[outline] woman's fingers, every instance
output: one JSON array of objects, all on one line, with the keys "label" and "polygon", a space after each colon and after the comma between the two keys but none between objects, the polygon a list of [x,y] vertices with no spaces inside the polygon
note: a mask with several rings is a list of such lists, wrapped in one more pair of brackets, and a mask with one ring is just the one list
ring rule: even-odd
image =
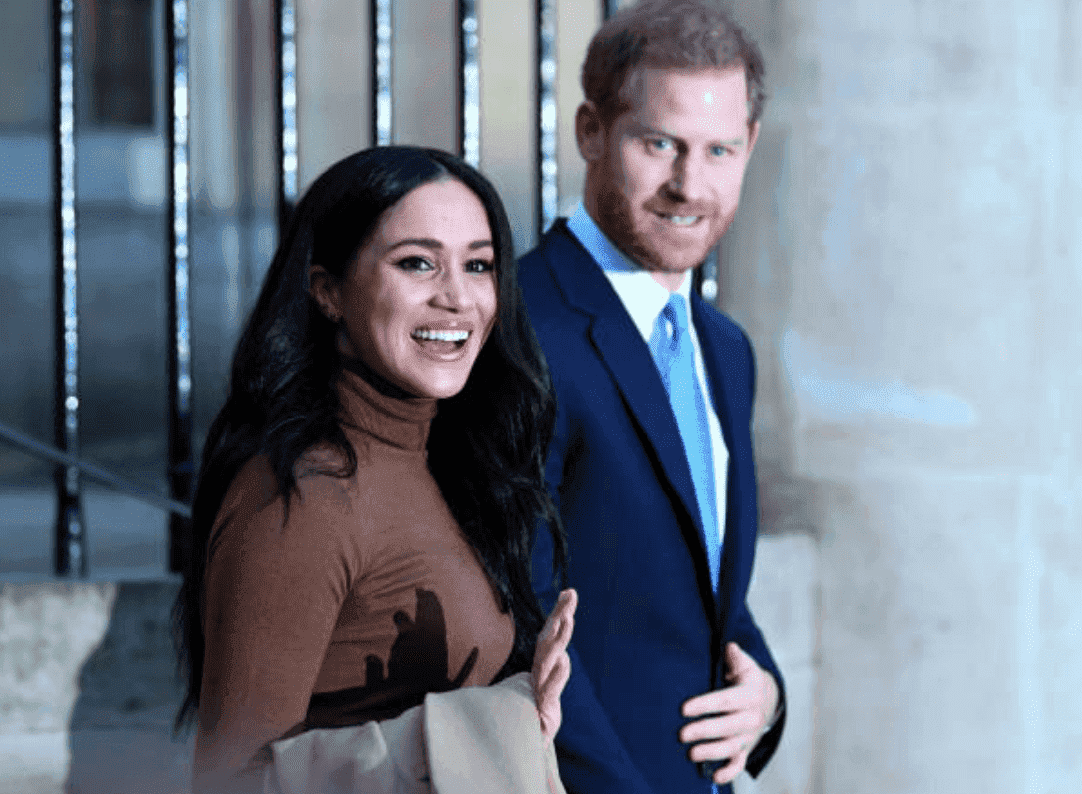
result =
[{"label": "woman's fingers", "polygon": [[536,702],[541,722],[542,733],[546,740],[551,740],[559,728],[562,717],[560,697],[570,675],[570,659],[566,650],[573,632],[575,610],[577,606],[577,594],[572,588],[562,592],[540,635],[535,654],[532,676]]},{"label": "woman's fingers", "polygon": [[533,667],[534,693],[539,694],[539,686],[546,680],[559,653],[563,652],[569,643],[573,631],[575,610],[577,605],[577,594],[572,588],[562,592],[555,607],[549,616],[541,633],[536,647]]},{"label": "woman's fingers", "polygon": [[559,728],[562,720],[561,695],[570,675],[570,659],[564,651],[558,657],[547,678],[541,687],[541,693],[537,700],[538,713],[541,721],[541,732],[546,740],[552,740]]}]

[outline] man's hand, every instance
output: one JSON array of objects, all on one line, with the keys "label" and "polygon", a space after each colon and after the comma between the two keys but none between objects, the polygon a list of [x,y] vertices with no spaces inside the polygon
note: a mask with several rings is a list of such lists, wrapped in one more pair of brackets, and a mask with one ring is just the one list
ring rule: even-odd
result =
[{"label": "man's hand", "polygon": [[577,593],[573,588],[562,591],[538,638],[531,675],[536,703],[541,723],[542,734],[546,740],[551,741],[560,727],[562,716],[560,697],[570,675],[570,659],[566,649],[571,638],[574,624],[574,614],[577,604]]},{"label": "man's hand", "polygon": [[727,676],[731,686],[691,698],[683,703],[682,714],[686,717],[704,717],[686,724],[679,733],[680,741],[692,745],[688,755],[693,762],[729,760],[727,764],[716,771],[713,777],[714,782],[720,784],[731,782],[744,768],[749,754],[767,727],[777,708],[779,693],[774,677],[765,671],[735,643],[729,642],[725,649],[729,672]]}]

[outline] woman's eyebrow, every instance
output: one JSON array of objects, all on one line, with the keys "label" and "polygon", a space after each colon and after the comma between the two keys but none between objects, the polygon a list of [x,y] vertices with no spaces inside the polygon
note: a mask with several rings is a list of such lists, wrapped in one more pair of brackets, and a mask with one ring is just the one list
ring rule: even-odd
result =
[{"label": "woman's eyebrow", "polygon": [[410,245],[414,245],[427,248],[434,250],[439,250],[444,247],[441,241],[431,238],[405,238],[394,243],[388,247],[388,251],[401,247]]},{"label": "woman's eyebrow", "polygon": [[[390,251],[403,246],[414,245],[434,250],[441,250],[445,247],[442,241],[432,238],[406,238],[396,242],[389,246],[387,250]],[[476,240],[468,244],[468,248],[472,250],[487,247],[494,247],[491,240]]]}]

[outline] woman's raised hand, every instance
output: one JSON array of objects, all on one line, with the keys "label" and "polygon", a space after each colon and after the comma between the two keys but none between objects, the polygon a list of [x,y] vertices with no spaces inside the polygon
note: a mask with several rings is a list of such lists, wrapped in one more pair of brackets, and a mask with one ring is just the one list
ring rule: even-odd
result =
[{"label": "woman's raised hand", "polygon": [[538,638],[531,676],[535,699],[541,722],[542,733],[546,740],[551,741],[560,727],[562,716],[560,697],[570,675],[570,659],[566,650],[572,634],[578,597],[575,589],[565,589],[561,593]]}]

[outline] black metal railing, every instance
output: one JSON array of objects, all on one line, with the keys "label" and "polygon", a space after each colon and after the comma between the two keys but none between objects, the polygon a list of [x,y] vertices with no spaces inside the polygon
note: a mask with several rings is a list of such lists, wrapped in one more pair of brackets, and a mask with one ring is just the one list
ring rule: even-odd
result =
[{"label": "black metal railing", "polygon": [[187,520],[191,518],[191,509],[188,504],[160,495],[148,486],[143,486],[122,477],[96,464],[79,458],[58,448],[43,443],[3,423],[0,423],[0,440],[36,457],[56,464],[65,469],[75,469],[86,477],[169,513]]},{"label": "black metal railing", "polygon": [[[54,274],[54,333],[55,355],[54,384],[54,440],[58,449],[75,458],[78,454],[80,417],[78,279],[76,194],[75,101],[75,17],[74,0],[54,0],[53,51],[53,156]],[[80,488],[79,467],[62,463],[54,471],[58,505],[54,544],[54,567],[58,576],[87,574],[86,531]]]},{"label": "black metal railing", "polygon": [[[168,497],[160,496],[79,457],[80,415],[80,334],[77,232],[75,117],[75,0],[53,0],[53,176],[54,278],[54,446],[49,446],[0,424],[0,438],[53,464],[58,506],[54,558],[56,576],[88,576],[87,532],[79,478],[86,476],[169,512],[169,568],[179,572],[188,557],[191,508],[195,477],[192,410],[191,238],[191,188],[189,159],[189,0],[164,0],[168,73],[166,80],[166,144],[168,151],[167,269],[168,409]],[[535,0],[535,180],[538,233],[545,232],[558,211],[556,0]],[[275,0],[277,211],[279,230],[283,229],[298,198],[297,55],[297,0]],[[457,49],[457,94],[455,102],[459,154],[476,167],[481,160],[480,23],[476,0],[458,0],[456,13]],[[390,145],[394,138],[392,80],[394,53],[392,0],[369,0],[372,109],[370,131],[373,144]],[[696,287],[712,299],[717,291],[717,261],[713,257],[696,275]],[[601,14],[606,19],[618,10],[619,0],[601,0]]]},{"label": "black metal railing", "polygon": [[[166,0],[167,51],[171,74],[166,86],[168,171],[167,212],[168,260],[167,264],[168,416],[168,479],[171,499],[184,503],[191,502],[195,478],[193,453],[191,320],[190,301],[190,224],[189,111],[189,0]],[[189,556],[191,530],[190,517],[171,512],[169,518],[169,570],[175,572],[183,571]]]}]

